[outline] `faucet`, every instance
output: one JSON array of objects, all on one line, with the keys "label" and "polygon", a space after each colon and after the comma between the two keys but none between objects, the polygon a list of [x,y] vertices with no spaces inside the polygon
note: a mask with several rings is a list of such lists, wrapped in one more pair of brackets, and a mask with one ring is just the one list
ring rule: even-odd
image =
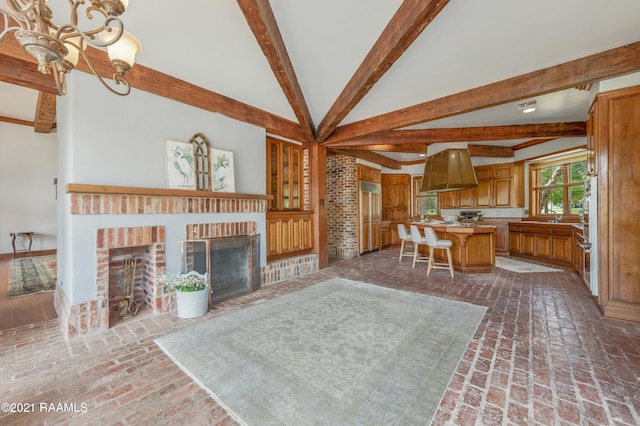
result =
[{"label": "faucet", "polygon": [[554,223],[559,223],[562,219],[562,214],[557,213],[552,211],[552,212],[554,215],[554,219],[549,221],[549,222]]}]

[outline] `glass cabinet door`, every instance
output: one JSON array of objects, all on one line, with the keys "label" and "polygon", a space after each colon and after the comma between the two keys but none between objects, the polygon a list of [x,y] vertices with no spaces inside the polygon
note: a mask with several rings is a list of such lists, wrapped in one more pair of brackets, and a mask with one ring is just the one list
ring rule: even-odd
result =
[{"label": "glass cabinet door", "polygon": [[282,149],[282,209],[291,209],[290,198],[290,172],[291,174],[290,165],[290,148],[287,146],[283,146]]},{"label": "glass cabinet door", "polygon": [[300,150],[292,150],[291,167],[291,209],[300,209],[300,167],[301,163],[300,158]]},{"label": "glass cabinet door", "polygon": [[279,150],[279,146],[276,144],[270,144],[270,186],[269,190],[271,195],[273,195],[273,199],[271,201],[271,209],[279,209],[279,201],[280,195],[278,178]]}]

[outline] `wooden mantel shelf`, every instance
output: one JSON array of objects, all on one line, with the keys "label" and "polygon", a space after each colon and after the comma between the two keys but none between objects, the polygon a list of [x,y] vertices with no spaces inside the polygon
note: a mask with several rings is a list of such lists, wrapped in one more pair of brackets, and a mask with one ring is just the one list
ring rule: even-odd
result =
[{"label": "wooden mantel shelf", "polygon": [[114,186],[70,183],[66,185],[66,192],[74,194],[93,194],[116,195],[153,196],[169,196],[182,197],[205,198],[233,199],[272,200],[273,195],[247,194],[220,192],[202,191],[175,189],[155,188],[128,187],[124,186]]}]

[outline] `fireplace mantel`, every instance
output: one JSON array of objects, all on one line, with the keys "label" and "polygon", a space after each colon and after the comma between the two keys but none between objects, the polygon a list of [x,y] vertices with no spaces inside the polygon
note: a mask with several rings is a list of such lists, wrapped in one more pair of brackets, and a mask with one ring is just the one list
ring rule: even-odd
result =
[{"label": "fireplace mantel", "polygon": [[70,183],[66,185],[66,193],[85,194],[120,195],[151,196],[185,197],[198,198],[238,199],[246,200],[248,199],[263,200],[273,200],[273,195],[248,194],[191,190],[156,188],[129,187],[125,186],[114,186]]}]

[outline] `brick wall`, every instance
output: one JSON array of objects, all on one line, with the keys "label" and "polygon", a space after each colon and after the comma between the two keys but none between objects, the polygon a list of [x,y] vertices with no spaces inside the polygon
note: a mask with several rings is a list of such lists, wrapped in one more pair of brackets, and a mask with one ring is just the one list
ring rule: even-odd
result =
[{"label": "brick wall", "polygon": [[357,164],[355,158],[343,155],[328,153],[327,158],[327,201],[328,223],[328,252],[330,256],[350,258],[358,255],[357,238],[357,210],[358,206],[357,175]]}]

